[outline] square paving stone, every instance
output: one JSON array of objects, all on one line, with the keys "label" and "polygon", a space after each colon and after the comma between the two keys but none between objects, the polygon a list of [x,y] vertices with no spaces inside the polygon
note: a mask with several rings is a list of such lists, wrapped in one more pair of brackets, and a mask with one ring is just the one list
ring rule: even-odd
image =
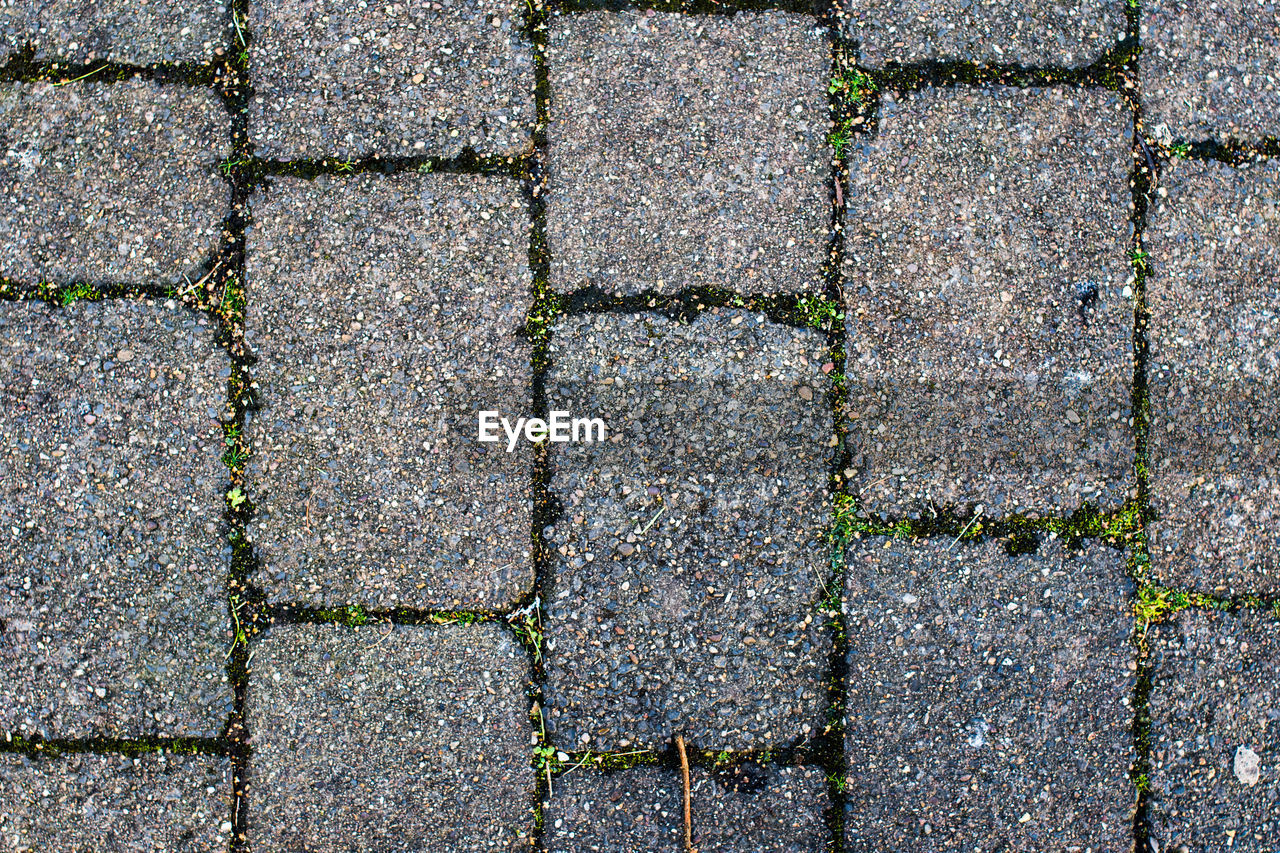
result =
[{"label": "square paving stone", "polygon": [[1070,511],[1086,502],[1116,508],[1131,492],[1133,441],[1128,421],[1132,376],[1132,272],[1127,254],[1130,235],[1130,115],[1111,92],[1076,89],[995,89],[932,89],[883,99],[879,132],[852,151],[844,284],[850,384],[845,410],[856,483],[864,510],[890,516],[920,513],[926,505],[983,506],[987,515]]},{"label": "square paving stone", "polygon": [[149,753],[137,756],[77,754],[33,760],[19,755],[0,756],[0,836],[10,850],[67,853],[210,853],[227,850],[232,827],[231,762],[225,758]]},{"label": "square paving stone", "polygon": [[1230,613],[1188,611],[1181,612],[1176,620],[1156,627],[1153,638],[1154,674],[1151,696],[1152,752],[1150,812],[1152,839],[1165,851],[1235,851],[1273,853],[1280,838],[1280,680],[1280,616],[1260,609]]},{"label": "square paving stone", "polygon": [[825,138],[831,124],[826,91],[832,59],[823,28],[808,16],[776,13],[697,16],[637,10],[570,14],[551,18],[548,62],[552,94],[547,202],[547,227],[553,287],[563,292],[594,286],[611,293],[676,292],[692,286],[717,286],[745,293],[818,291],[823,287],[820,266],[826,260],[830,231],[830,151]]},{"label": "square paving stone", "polygon": [[880,69],[887,65],[947,61],[970,61],[985,64],[1014,64],[1034,66],[1081,67],[1098,60],[1126,36],[1125,0],[1078,0],[1049,4],[999,3],[988,0],[976,3],[963,0],[841,0],[848,36],[858,45],[861,66]]},{"label": "square paving stone", "polygon": [[816,607],[831,569],[824,533],[828,518],[832,425],[821,367],[827,357],[824,337],[815,331],[780,326],[745,311],[716,309],[686,325],[657,315],[595,315],[564,318],[553,333],[547,389],[551,409],[605,421],[607,441],[553,445],[551,488],[562,510],[549,535],[555,576],[549,608],[546,698],[550,725],[561,748],[615,749],[637,744],[655,748],[681,732],[701,749],[755,749],[816,735],[821,725],[830,642]]},{"label": "square paving stone", "polygon": [[229,212],[229,188],[214,167],[229,149],[229,116],[213,93],[174,85],[159,85],[135,78],[107,85],[88,83],[59,86],[43,83],[0,83],[0,126],[5,128],[0,154],[0,275],[27,283],[85,281],[99,283],[170,284],[199,279],[198,265],[209,262],[220,238],[223,217]]},{"label": "square paving stone", "polygon": [[1280,291],[1280,162],[1268,162],[1238,171],[1220,163],[1177,160],[1165,168],[1143,240],[1154,271],[1146,283],[1149,310],[1150,492],[1157,519],[1148,529],[1153,566],[1158,577],[1173,584],[1227,593],[1280,591],[1280,427],[1276,366],[1280,358]]},{"label": "square paving stone", "polygon": [[955,545],[950,538],[916,542],[871,538],[850,546],[845,599],[850,639],[848,696],[846,850],[990,850],[1130,851],[1136,792],[1127,775],[1133,758],[1132,709],[1136,664],[1131,639],[1131,592],[1122,553],[1094,543],[1074,554],[1055,539],[1041,542],[1038,553],[1010,556],[1002,542]]},{"label": "square paving stone", "polygon": [[533,823],[535,771],[531,763],[527,654],[509,632],[496,624],[409,627],[384,624],[354,628],[332,625],[275,626],[255,649],[248,698],[248,724],[254,751],[250,798],[250,835],[257,850],[336,850],[419,851],[526,850]]},{"label": "square paving stone", "polygon": [[[691,771],[691,820],[693,845],[701,853],[727,853],[750,850],[756,853],[808,853],[823,849],[828,833],[824,815],[828,804],[826,777],[821,768],[764,766],[749,763],[713,772],[694,767]],[[571,770],[553,781],[553,794],[545,808],[544,844],[549,853],[584,853],[588,851],[683,851],[683,796],[680,770],[647,767],[606,773]]]},{"label": "square paving stone", "polygon": [[1157,135],[1192,141],[1209,137],[1253,140],[1280,135],[1280,6],[1273,0],[1212,0],[1149,0],[1143,3],[1141,33],[1143,48],[1140,70],[1145,123]]},{"label": "square paving stone", "polygon": [[84,63],[106,60],[142,65],[162,62],[207,61],[224,52],[231,24],[226,0],[151,0],[141,3],[118,0],[10,0],[0,5],[0,44],[5,52],[16,53],[32,47],[38,60],[56,59]]},{"label": "square paving stone", "polygon": [[224,587],[230,556],[222,517],[227,472],[220,459],[229,366],[204,317],[169,305],[117,300],[53,309],[41,303],[0,302],[0,547],[6,556],[0,580],[0,731],[52,737],[179,735],[218,736],[233,707],[224,667],[230,639]]},{"label": "square paving stone", "polygon": [[531,457],[527,443],[508,453],[505,444],[478,443],[478,411],[495,409],[512,420],[531,411],[529,343],[518,336],[530,298],[527,213],[514,180],[488,176],[407,175],[282,181],[251,201],[253,220],[248,232],[246,340],[260,358],[253,369],[261,406],[250,422],[254,453],[247,470],[257,513],[248,529],[264,568],[258,580],[272,597],[309,604],[356,603],[378,606],[501,608],[531,589]]},{"label": "square paving stone", "polygon": [[250,47],[250,79],[255,91],[249,109],[250,137],[259,156],[282,159],[440,154],[453,157],[469,148],[481,154],[516,155],[531,151],[535,119],[532,47],[523,32],[526,3],[513,0],[448,0],[444,2],[350,3],[337,0],[276,0],[250,4],[253,38]]}]

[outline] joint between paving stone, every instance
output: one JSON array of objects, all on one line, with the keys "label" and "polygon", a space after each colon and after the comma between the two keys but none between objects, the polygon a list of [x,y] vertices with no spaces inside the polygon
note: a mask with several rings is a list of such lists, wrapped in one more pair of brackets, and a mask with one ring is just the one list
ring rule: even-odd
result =
[{"label": "joint between paving stone", "polygon": [[177,755],[199,755],[231,757],[250,750],[248,745],[233,742],[221,737],[118,738],[106,737],[71,738],[45,738],[38,735],[25,736],[17,733],[7,733],[0,745],[0,754],[15,754],[34,759],[53,760],[76,754],[119,755],[131,757],[154,753]]},{"label": "joint between paving stone", "polygon": [[0,67],[0,83],[24,83],[49,82],[56,86],[85,82],[112,84],[137,77],[157,83],[207,88],[216,86],[227,77],[231,67],[224,59],[211,62],[163,62],[146,65],[139,65],[103,60],[82,63],[54,60],[37,60],[33,49],[29,47],[25,50],[10,54]]},{"label": "joint between paving stone", "polygon": [[778,12],[806,15],[818,18],[826,18],[832,15],[832,5],[824,0],[726,0],[722,2],[715,0],[547,0],[546,5],[549,11],[565,14],[596,12],[622,12],[630,10],[649,10],[660,12],[708,16],[731,16],[740,13]]}]

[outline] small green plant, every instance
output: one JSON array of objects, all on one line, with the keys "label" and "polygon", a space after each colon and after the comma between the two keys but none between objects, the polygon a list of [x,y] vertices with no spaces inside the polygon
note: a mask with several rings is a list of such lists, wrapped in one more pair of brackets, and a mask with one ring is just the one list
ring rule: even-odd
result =
[{"label": "small green plant", "polygon": [[854,132],[851,120],[839,120],[836,126],[828,135],[828,142],[832,147],[837,158],[843,159],[848,148],[854,142]]},{"label": "small green plant", "polygon": [[333,160],[333,166],[336,172],[343,174],[350,173],[354,171],[356,161],[351,159],[344,160]]},{"label": "small green plant", "polygon": [[246,503],[247,499],[242,490],[238,486],[233,488],[226,493],[227,500],[232,509],[237,509]]},{"label": "small green plant", "polygon": [[519,639],[533,651],[535,663],[541,664],[543,659],[544,633],[541,620],[540,605],[540,600],[536,598],[530,604],[514,612],[509,619],[509,623]]},{"label": "small green plant", "polygon": [[95,291],[89,284],[81,282],[63,290],[58,298],[61,305],[65,307],[77,301],[93,299],[97,295]]},{"label": "small green plant", "polygon": [[318,621],[337,623],[353,627],[365,625],[370,621],[370,617],[364,607],[357,604],[331,608],[326,608],[315,611],[315,616]]},{"label": "small green plant", "polygon": [[232,321],[241,313],[244,307],[244,289],[242,283],[237,275],[232,274],[227,276],[219,303],[217,313],[227,321]]},{"label": "small green plant", "polygon": [[841,71],[830,82],[828,90],[830,94],[840,96],[845,103],[859,108],[867,104],[876,91],[876,85],[874,80],[869,74],[855,68]]},{"label": "small green plant", "polygon": [[224,176],[230,177],[237,168],[250,165],[252,161],[248,158],[233,159],[229,158],[218,164],[218,167]]},{"label": "small green plant", "polygon": [[1189,155],[1191,148],[1190,143],[1184,142],[1179,142],[1170,146],[1170,150],[1174,156],[1184,158]]},{"label": "small green plant", "polygon": [[803,324],[819,330],[828,330],[834,327],[835,323],[844,319],[844,314],[840,309],[837,303],[823,296],[803,297],[797,300],[796,310]]},{"label": "small green plant", "polygon": [[225,466],[234,470],[241,469],[248,458],[249,454],[241,444],[242,430],[239,424],[232,423],[224,426],[224,443],[227,448],[223,455],[222,460]]},{"label": "small green plant", "polygon": [[1136,247],[1129,252],[1129,258],[1134,269],[1142,273],[1150,273],[1150,268],[1148,260],[1150,254]]}]

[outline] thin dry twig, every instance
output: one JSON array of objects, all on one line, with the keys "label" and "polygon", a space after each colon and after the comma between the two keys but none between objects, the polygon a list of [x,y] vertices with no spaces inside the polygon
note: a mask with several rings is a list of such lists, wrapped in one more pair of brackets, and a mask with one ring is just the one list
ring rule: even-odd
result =
[{"label": "thin dry twig", "polygon": [[691,794],[690,774],[688,758],[684,739],[682,735],[676,735],[676,745],[680,756],[683,792],[683,821],[684,849],[685,853],[696,853],[692,843]]}]

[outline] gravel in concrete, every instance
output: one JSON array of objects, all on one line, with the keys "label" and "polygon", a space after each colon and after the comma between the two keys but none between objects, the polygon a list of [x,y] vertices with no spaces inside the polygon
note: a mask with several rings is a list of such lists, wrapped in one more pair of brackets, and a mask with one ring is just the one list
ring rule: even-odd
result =
[{"label": "gravel in concrete", "polygon": [[255,648],[248,699],[248,723],[254,751],[250,828],[256,849],[418,851],[528,850],[533,821],[535,771],[531,764],[527,655],[507,630],[496,624],[411,627],[382,624],[354,628],[332,625],[275,626]]},{"label": "gravel in concrete", "polygon": [[229,125],[226,112],[213,93],[134,79],[103,86],[91,82],[65,85],[13,83],[0,84],[0,203],[0,275],[31,283],[76,281],[172,284],[199,278],[198,265],[209,261],[221,235],[222,220],[229,210],[229,189],[215,168],[228,149]]},{"label": "gravel in concrete", "polygon": [[0,48],[6,53],[16,53],[32,47],[36,59],[89,63],[104,60],[141,65],[163,62],[208,61],[225,53],[231,24],[226,0],[151,0],[142,4],[125,0],[13,0],[0,5]]},{"label": "gravel in concrete", "polygon": [[1036,553],[1010,557],[1001,542],[953,545],[949,539],[913,542],[870,538],[850,546],[846,589],[850,639],[847,752],[846,850],[999,850],[1118,851],[1131,849],[1136,793],[1128,775],[1133,749],[1131,697],[1136,683],[1129,582],[1122,553],[1093,543],[1071,554],[1057,541],[1044,541]]},{"label": "gravel in concrete", "polygon": [[830,118],[826,90],[830,76],[830,49],[821,27],[812,17],[779,13],[697,16],[639,11],[578,13],[551,18],[549,66],[552,95],[547,206],[552,286],[561,292],[594,286],[611,293],[674,292],[693,286],[718,286],[746,293],[819,291],[823,286],[820,270],[829,244]]},{"label": "gravel in concrete", "polygon": [[259,156],[283,159],[431,154],[456,156],[468,148],[482,154],[517,155],[531,150],[534,113],[532,48],[523,32],[524,0],[452,0],[442,3],[350,3],[337,0],[277,0],[250,4],[253,37],[250,48],[250,77],[254,92],[249,111],[250,137]]},{"label": "gravel in concrete", "polygon": [[1165,851],[1231,850],[1246,853],[1269,853],[1275,849],[1280,830],[1280,688],[1275,674],[1280,667],[1280,618],[1266,611],[1217,612],[1184,610],[1173,622],[1158,626],[1153,635],[1154,681],[1150,700],[1153,744],[1150,809],[1153,840]]},{"label": "gravel in concrete", "polygon": [[1144,237],[1153,271],[1146,284],[1150,310],[1148,378],[1151,403],[1150,466],[1151,502],[1159,517],[1149,529],[1149,544],[1156,576],[1172,584],[1225,594],[1280,591],[1280,421],[1275,412],[1280,299],[1274,284],[1280,276],[1280,163],[1269,162],[1238,170],[1216,162],[1175,161],[1165,168]]},{"label": "gravel in concrete", "polygon": [[[828,832],[824,812],[828,804],[825,772],[817,767],[781,767],[751,763],[712,772],[694,767],[691,772],[691,818],[693,846],[701,853],[726,853],[751,850],[755,853],[806,853],[823,849]],[[583,853],[587,851],[683,851],[683,796],[680,771],[647,767],[607,773],[584,771],[571,772],[553,781],[553,795],[544,810],[544,843],[549,853]]]},{"label": "gravel in concrete", "polygon": [[20,755],[0,755],[0,833],[8,850],[68,853],[208,853],[227,850],[232,827],[231,776],[230,759],[150,753],[136,756],[78,754],[33,760]]},{"label": "gravel in concrete", "polygon": [[828,519],[831,418],[824,395],[825,340],[820,333],[771,324],[761,315],[717,308],[684,325],[657,315],[593,315],[564,318],[554,332],[547,391],[551,408],[605,420],[606,442],[553,445],[552,490],[563,512],[548,532],[555,575],[549,610],[546,698],[550,725],[561,748],[619,749],[633,745],[660,746],[680,732],[699,748],[757,748],[800,740],[820,729],[831,640],[815,607],[830,570],[823,532]]},{"label": "gravel in concrete", "polygon": [[531,454],[525,441],[508,454],[506,444],[478,443],[478,411],[498,410],[510,419],[531,414],[530,346],[517,336],[530,300],[527,215],[516,181],[491,176],[409,175],[280,181],[251,202],[253,221],[248,233],[246,340],[260,358],[253,370],[261,406],[250,421],[254,455],[247,470],[257,513],[248,529],[263,568],[258,580],[273,598],[310,604],[351,603],[379,606],[499,608],[531,589]]},{"label": "gravel in concrete", "polygon": [[224,668],[229,637],[224,586],[229,560],[222,514],[226,470],[220,460],[228,364],[204,318],[175,307],[120,300],[53,309],[39,303],[0,302],[0,547],[5,555],[0,583],[0,731],[51,737],[178,735],[218,736],[226,722],[233,701]]},{"label": "gravel in concrete", "polygon": [[860,66],[880,69],[887,65],[945,61],[1068,67],[1086,66],[1097,60],[1124,38],[1126,31],[1125,0],[1078,0],[1049,4],[1024,4],[984,0],[976,3],[963,0],[841,0],[847,34],[857,45]]},{"label": "gravel in concrete", "polygon": [[1280,135],[1280,5],[1274,0],[1147,0],[1142,7],[1141,39],[1143,44],[1140,72],[1145,124],[1156,137],[1194,141],[1206,138],[1256,140]]},{"label": "gravel in concrete", "polygon": [[846,407],[854,480],[864,510],[892,516],[915,515],[929,502],[963,508],[981,504],[987,514],[1070,512],[1086,501],[1112,509],[1132,491],[1133,439],[1128,421],[1132,376],[1132,272],[1127,254],[1130,235],[1130,115],[1119,98],[1105,91],[1073,89],[995,89],[933,89],[882,99],[880,131],[852,151],[844,278],[850,383]]}]

